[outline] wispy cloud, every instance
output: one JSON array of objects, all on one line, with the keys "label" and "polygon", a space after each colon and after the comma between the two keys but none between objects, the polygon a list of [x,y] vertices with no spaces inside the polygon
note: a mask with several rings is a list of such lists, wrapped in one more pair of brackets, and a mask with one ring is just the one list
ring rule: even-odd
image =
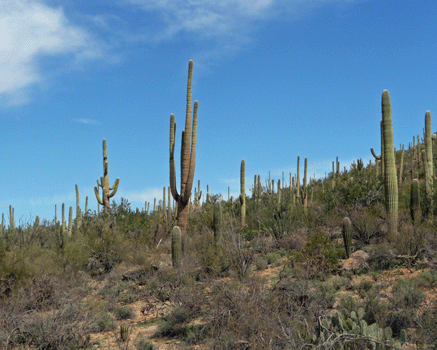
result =
[{"label": "wispy cloud", "polygon": [[137,6],[147,12],[154,11],[158,13],[161,19],[162,31],[155,36],[157,40],[170,38],[183,32],[196,33],[205,38],[236,35],[236,29],[244,27],[243,20],[252,20],[266,17],[275,2],[274,0],[254,0],[250,1],[234,0],[223,0],[219,2],[215,1],[201,0],[182,1],[176,0],[126,0],[126,2]]},{"label": "wispy cloud", "polygon": [[156,198],[158,202],[162,199],[163,193],[163,189],[154,188],[150,188],[139,192],[129,192],[125,193],[121,192],[120,194],[116,194],[126,199],[131,203],[139,204],[143,205],[146,201],[150,203],[152,203],[151,206],[153,206],[153,203],[154,199]]},{"label": "wispy cloud", "polygon": [[94,58],[102,56],[98,45],[85,30],[69,22],[61,8],[55,8],[45,5],[42,1],[34,0],[2,0],[0,4],[0,77],[0,99],[8,104],[21,104],[27,102],[29,89],[44,80],[40,65],[41,59],[47,56],[63,55],[66,59],[73,57],[76,61]]},{"label": "wispy cloud", "polygon": [[74,119],[72,120],[79,123],[88,124],[101,124],[98,121],[90,119],[84,119],[80,118],[82,119]]},{"label": "wispy cloud", "polygon": [[158,42],[163,40],[184,39],[197,42],[201,41],[206,45],[202,46],[203,50],[202,54],[203,58],[216,58],[214,56],[235,54],[252,41],[256,33],[267,21],[281,17],[295,19],[305,15],[313,8],[330,3],[350,3],[364,0],[223,0],[219,1],[209,0],[191,0],[187,1],[173,0],[120,0],[120,1],[138,8],[147,13],[154,15],[154,21],[147,29],[152,39]]}]

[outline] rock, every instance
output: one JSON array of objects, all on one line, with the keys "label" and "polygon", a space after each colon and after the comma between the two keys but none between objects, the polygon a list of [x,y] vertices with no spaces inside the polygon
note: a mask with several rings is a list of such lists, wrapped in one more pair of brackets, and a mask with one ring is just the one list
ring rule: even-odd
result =
[{"label": "rock", "polygon": [[342,269],[345,271],[353,271],[361,269],[369,269],[369,267],[368,263],[370,258],[369,254],[364,251],[360,250],[359,250],[351,254],[351,255],[348,259],[343,261],[342,264]]}]

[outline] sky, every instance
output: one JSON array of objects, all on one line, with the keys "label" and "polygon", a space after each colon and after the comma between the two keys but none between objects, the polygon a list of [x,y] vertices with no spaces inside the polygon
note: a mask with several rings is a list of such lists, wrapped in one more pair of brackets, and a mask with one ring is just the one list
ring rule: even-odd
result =
[{"label": "sky", "polygon": [[[425,111],[437,111],[437,25],[437,5],[434,0],[226,0],[219,1],[199,0],[0,0],[0,211],[9,222],[9,205],[15,207],[15,225],[32,223],[36,215],[51,222],[57,204],[59,219],[62,202],[67,207],[76,205],[75,184],[79,189],[82,210],[88,195],[90,210],[98,209],[93,187],[103,174],[102,139],[107,139],[110,186],[118,176],[121,183],[113,200],[127,199],[133,209],[162,198],[163,186],[169,186],[169,134],[170,114],[174,113],[178,127],[176,133],[176,155],[180,152],[181,133],[185,118],[188,60],[194,60],[193,100],[199,100],[197,152],[194,188],[200,178],[204,198],[207,184],[211,194],[217,194],[238,196],[241,159],[246,163],[246,193],[250,194],[254,175],[259,174],[264,182],[270,176],[276,180],[296,173],[297,157],[308,159],[308,176],[322,177],[331,171],[332,162],[338,155],[342,168],[360,157],[367,163],[372,159],[370,148],[380,149],[381,96],[384,89],[390,90],[395,147],[412,142],[413,135],[423,134]],[[180,164],[176,156],[177,182],[180,187]]]}]

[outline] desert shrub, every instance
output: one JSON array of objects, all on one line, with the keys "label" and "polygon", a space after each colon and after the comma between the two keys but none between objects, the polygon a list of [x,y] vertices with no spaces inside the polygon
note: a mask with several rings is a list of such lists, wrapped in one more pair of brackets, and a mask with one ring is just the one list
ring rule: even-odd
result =
[{"label": "desert shrub", "polygon": [[382,320],[383,320],[388,309],[388,304],[382,300],[379,293],[376,288],[369,290],[364,299],[363,308],[364,306],[365,313],[363,318],[369,325],[375,323],[381,324]]},{"label": "desert shrub", "polygon": [[217,285],[212,292],[212,302],[207,317],[209,329],[209,334],[213,342],[213,348],[217,349],[242,347],[253,349],[264,349],[270,346],[273,348],[281,348],[279,336],[280,331],[277,319],[275,314],[276,306],[273,305],[272,295],[263,285],[259,280],[249,278],[242,282]]},{"label": "desert shrub", "polygon": [[[6,329],[7,335],[7,341],[10,346],[21,344],[22,345],[29,345],[41,349],[58,349],[62,350],[84,348],[88,347],[90,338],[89,334],[98,330],[99,328],[96,322],[96,313],[92,312],[89,305],[80,304],[77,300],[69,299],[69,302],[61,303],[60,307],[54,311],[49,313],[22,313],[9,316],[9,324]],[[2,345],[7,345],[4,341]]]},{"label": "desert shrub", "polygon": [[268,265],[273,264],[277,262],[279,258],[279,254],[275,253],[276,252],[272,252],[267,254],[266,253],[265,258],[266,260]]},{"label": "desert shrub", "polygon": [[399,266],[399,262],[396,258],[396,255],[391,247],[387,245],[383,244],[372,248],[369,252],[369,265],[370,269],[374,271],[385,270],[389,270]]},{"label": "desert shrub", "polygon": [[280,241],[285,237],[291,235],[294,230],[301,226],[305,214],[302,206],[293,205],[295,206],[285,206],[278,210],[275,206],[267,208],[260,220],[262,224],[263,229],[270,233],[275,240]]},{"label": "desert shrub", "polygon": [[350,219],[353,226],[354,230],[352,235],[355,240],[362,244],[369,244],[372,238],[382,236],[381,230],[383,225],[383,220],[373,213],[367,208],[360,207],[353,210],[350,214]]},{"label": "desert shrub", "polygon": [[424,293],[418,288],[418,284],[416,279],[397,279],[393,287],[393,303],[396,308],[408,308],[417,309],[422,302],[424,301],[425,297]]},{"label": "desert shrub", "polygon": [[115,329],[116,325],[110,313],[106,311],[102,311],[96,315],[96,319],[97,331],[100,332]]},{"label": "desert shrub", "polygon": [[261,271],[266,269],[268,264],[266,259],[263,257],[255,257],[254,262],[257,270]]},{"label": "desert shrub", "polygon": [[117,319],[122,320],[129,319],[133,317],[133,310],[131,307],[124,305],[116,305],[113,310],[114,313]]},{"label": "desert shrub", "polygon": [[407,312],[408,311],[391,311],[386,314],[385,319],[385,324],[392,329],[393,335],[395,337],[399,337],[401,331],[412,326],[413,322],[414,315],[411,311]]},{"label": "desert shrub", "polygon": [[153,342],[150,341],[141,336],[135,339],[134,345],[136,349],[137,350],[153,350],[157,349],[153,343]]},{"label": "desert shrub", "polygon": [[301,251],[289,253],[290,260],[293,265],[299,264],[305,272],[306,278],[317,278],[324,279],[330,274],[338,269],[339,259],[345,255],[342,249],[338,244],[331,242],[329,238],[323,233],[315,233],[310,238]]},{"label": "desert shrub", "polygon": [[419,325],[418,330],[419,341],[418,342],[423,348],[430,349],[434,349],[437,345],[437,310],[428,310],[424,312],[418,320]]}]

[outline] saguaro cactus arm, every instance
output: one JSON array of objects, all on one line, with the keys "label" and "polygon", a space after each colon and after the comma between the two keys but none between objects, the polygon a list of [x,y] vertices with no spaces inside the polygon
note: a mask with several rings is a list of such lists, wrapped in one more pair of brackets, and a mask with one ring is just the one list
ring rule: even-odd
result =
[{"label": "saguaro cactus arm", "polygon": [[381,160],[381,155],[377,156],[373,148],[370,149],[372,154],[376,160]]},{"label": "saguaro cactus arm", "polygon": [[[188,202],[191,195],[192,188],[193,184],[196,161],[197,134],[197,123],[198,105],[198,101],[194,101],[193,120],[192,137],[191,144],[190,157],[187,181],[183,198],[184,202]],[[189,138],[188,141],[189,144]]]},{"label": "saguaro cactus arm", "polygon": [[171,113],[170,120],[170,182],[171,192],[173,197],[175,201],[179,201],[179,194],[177,190],[176,173],[174,156],[175,142],[176,125],[175,120],[175,115]]}]

